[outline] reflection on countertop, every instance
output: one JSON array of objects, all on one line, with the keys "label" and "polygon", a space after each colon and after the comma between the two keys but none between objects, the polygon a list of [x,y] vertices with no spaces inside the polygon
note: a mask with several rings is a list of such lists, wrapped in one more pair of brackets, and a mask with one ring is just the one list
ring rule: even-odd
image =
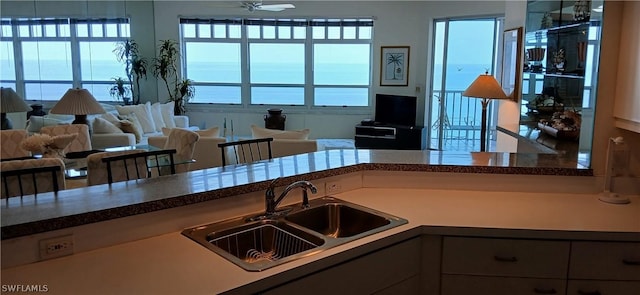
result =
[{"label": "reflection on countertop", "polygon": [[[518,146],[533,146],[541,153],[553,153],[558,154],[558,159],[565,163],[576,164],[576,167],[588,167],[590,162],[590,153],[580,151],[580,144],[578,140],[562,139],[557,138],[539,129],[536,122],[522,122],[518,124],[498,126],[497,130],[516,138],[519,142]],[[559,165],[565,165],[560,162]]]},{"label": "reflection on countertop", "polygon": [[1,206],[2,240],[43,232],[183,206],[237,195],[265,190],[271,180],[281,176],[283,183],[302,179],[311,180],[368,170],[468,173],[592,176],[592,170],[579,167],[576,162],[567,160],[560,154],[460,153],[428,151],[388,150],[357,150],[329,150],[278,158],[246,165],[228,166],[153,178],[66,190],[56,193],[47,193],[4,200]]}]

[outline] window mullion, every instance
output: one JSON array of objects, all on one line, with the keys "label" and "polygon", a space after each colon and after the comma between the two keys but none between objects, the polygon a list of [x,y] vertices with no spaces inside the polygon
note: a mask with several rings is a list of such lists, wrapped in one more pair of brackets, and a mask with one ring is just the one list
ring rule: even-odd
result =
[{"label": "window mullion", "polygon": [[26,88],[24,78],[24,69],[22,49],[22,43],[18,33],[18,26],[12,26],[13,51],[14,57],[15,77],[16,81],[15,82],[16,92],[22,94],[25,99],[26,92]]},{"label": "window mullion", "polygon": [[312,26],[306,26],[305,52],[305,85],[304,89],[305,97],[305,106],[310,109],[314,104],[314,93],[315,89],[314,80],[314,73],[313,69],[314,65],[313,60],[313,48],[314,44],[312,34]]},{"label": "window mullion", "polygon": [[251,87],[250,82],[249,59],[249,49],[248,30],[248,26],[244,25],[241,28],[241,47],[240,57],[241,69],[241,104],[248,107],[251,103]]},{"label": "window mullion", "polygon": [[[80,51],[79,41],[77,35],[77,29],[76,25],[69,25],[70,35],[70,43],[72,66],[72,86],[75,88],[82,88],[82,82],[81,78],[82,78],[81,68]],[[91,36],[91,29],[89,25],[89,36]]]}]

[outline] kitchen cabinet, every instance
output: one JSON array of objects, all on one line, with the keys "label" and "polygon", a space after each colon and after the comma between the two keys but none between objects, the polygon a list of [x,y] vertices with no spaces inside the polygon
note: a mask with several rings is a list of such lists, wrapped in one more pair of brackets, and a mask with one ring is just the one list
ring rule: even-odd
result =
[{"label": "kitchen cabinet", "polygon": [[420,267],[420,260],[417,256],[420,252],[420,238],[414,238],[353,259],[332,267],[284,284],[260,293],[263,294],[376,294],[418,294]]},{"label": "kitchen cabinet", "polygon": [[442,248],[441,295],[456,294],[573,294],[577,295],[636,294],[640,287],[640,242],[612,242],[518,239],[463,237],[443,237]]},{"label": "kitchen cabinet", "polygon": [[640,75],[640,17],[640,2],[632,1],[624,1],[623,8],[620,35],[620,42],[618,58],[618,63],[616,79],[616,89],[614,105],[614,110],[615,126],[624,129],[640,133],[640,83],[637,82]]},{"label": "kitchen cabinet", "polygon": [[569,257],[570,243],[566,241],[529,240],[453,237],[443,237],[442,268],[442,294],[469,294],[473,293],[482,294],[564,294],[566,275],[568,267],[567,261]]}]

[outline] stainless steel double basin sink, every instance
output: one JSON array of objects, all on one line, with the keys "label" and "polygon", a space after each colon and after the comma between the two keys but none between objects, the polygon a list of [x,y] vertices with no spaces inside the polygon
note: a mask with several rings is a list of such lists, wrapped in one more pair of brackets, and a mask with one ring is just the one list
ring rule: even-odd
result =
[{"label": "stainless steel double basin sink", "polygon": [[220,255],[248,271],[260,271],[290,261],[318,253],[324,250],[407,223],[407,220],[362,206],[344,201],[333,197],[325,197],[311,200],[307,209],[298,204],[282,208],[279,212],[287,212],[273,217],[261,218],[254,215],[241,217],[182,230],[182,234],[212,251]]}]

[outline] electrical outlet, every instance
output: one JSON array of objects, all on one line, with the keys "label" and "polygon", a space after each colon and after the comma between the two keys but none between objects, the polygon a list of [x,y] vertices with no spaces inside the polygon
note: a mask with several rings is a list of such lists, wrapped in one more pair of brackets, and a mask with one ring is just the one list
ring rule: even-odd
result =
[{"label": "electrical outlet", "polygon": [[342,189],[341,183],[338,181],[334,181],[332,182],[327,182],[325,186],[325,190],[327,194],[333,193],[337,193],[341,191]]},{"label": "electrical outlet", "polygon": [[39,244],[40,255],[40,259],[44,260],[64,256],[73,254],[74,250],[74,244],[73,235],[68,235],[59,237],[41,240]]}]

